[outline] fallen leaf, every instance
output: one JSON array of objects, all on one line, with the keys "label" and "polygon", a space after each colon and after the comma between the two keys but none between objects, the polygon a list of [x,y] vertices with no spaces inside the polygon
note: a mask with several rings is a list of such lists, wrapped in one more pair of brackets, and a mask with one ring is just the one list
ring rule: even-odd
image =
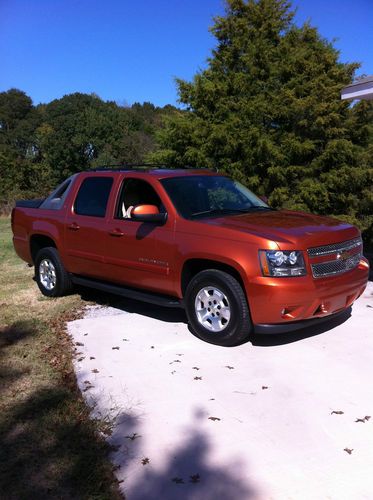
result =
[{"label": "fallen leaf", "polygon": [[188,481],[192,483],[196,483],[200,482],[200,476],[199,474],[195,474],[190,476],[190,481]]},{"label": "fallen leaf", "polygon": [[144,465],[149,464],[150,460],[150,459],[146,457],[141,460],[142,465]]},{"label": "fallen leaf", "polygon": [[353,450],[354,449],[345,448],[344,451],[345,451],[349,454],[351,455]]},{"label": "fallen leaf", "polygon": [[125,438],[130,439],[132,441],[133,441],[138,438],[142,436],[140,434],[139,436],[136,432],[131,435],[125,436]]},{"label": "fallen leaf", "polygon": [[334,410],[330,413],[333,414],[340,415],[344,414],[344,412],[339,410],[335,411]]},{"label": "fallen leaf", "polygon": [[177,484],[184,484],[184,480],[183,479],[178,477],[175,477],[171,479],[171,481],[176,483]]},{"label": "fallen leaf", "polygon": [[211,416],[207,418],[213,421],[220,421],[221,419],[217,417],[213,417]]}]

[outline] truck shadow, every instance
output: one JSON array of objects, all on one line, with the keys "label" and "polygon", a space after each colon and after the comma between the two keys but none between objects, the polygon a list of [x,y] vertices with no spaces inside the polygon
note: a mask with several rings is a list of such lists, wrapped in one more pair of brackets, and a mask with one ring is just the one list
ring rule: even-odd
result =
[{"label": "truck shadow", "polygon": [[[158,320],[171,323],[184,323],[188,325],[187,318],[185,312],[182,308],[173,308],[163,307],[102,292],[93,289],[80,287],[78,291],[83,301],[96,303],[96,304],[117,309],[125,312],[134,313]],[[245,341],[240,345],[248,343],[258,347],[267,347],[283,345],[300,341],[304,339],[323,334],[333,329],[347,321],[351,315],[351,307],[346,312],[335,318],[327,320],[319,325],[314,325],[287,333],[277,334],[251,334],[248,340]],[[194,335],[189,326],[188,327],[189,332]]]},{"label": "truck shadow", "polygon": [[173,308],[160,306],[135,300],[129,298],[125,298],[115,295],[88,288],[79,287],[77,290],[83,301],[92,302],[102,306],[111,307],[125,312],[134,313],[156,319],[161,321],[173,323],[188,323],[185,312],[182,308]]}]

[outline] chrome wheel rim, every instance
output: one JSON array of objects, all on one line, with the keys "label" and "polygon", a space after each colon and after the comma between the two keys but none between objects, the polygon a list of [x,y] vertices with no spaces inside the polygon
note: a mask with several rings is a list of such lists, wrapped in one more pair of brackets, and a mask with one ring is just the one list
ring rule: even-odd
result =
[{"label": "chrome wheel rim", "polygon": [[39,273],[40,281],[44,288],[50,291],[54,289],[56,285],[56,271],[55,267],[53,263],[50,259],[44,259],[40,262],[39,269]]},{"label": "chrome wheel rim", "polygon": [[197,293],[195,301],[195,310],[196,316],[200,324],[206,329],[211,332],[221,332],[228,326],[231,315],[230,305],[227,296],[220,290],[213,286],[203,288]]}]

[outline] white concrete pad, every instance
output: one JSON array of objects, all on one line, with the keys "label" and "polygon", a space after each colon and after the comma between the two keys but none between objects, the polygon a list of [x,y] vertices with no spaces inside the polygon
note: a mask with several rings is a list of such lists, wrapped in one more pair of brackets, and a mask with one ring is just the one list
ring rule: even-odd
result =
[{"label": "white concrete pad", "polygon": [[68,328],[80,353],[75,361],[78,383],[89,403],[94,406],[93,415],[116,417],[113,432],[109,440],[118,447],[111,457],[118,467],[116,472],[128,500],[192,500],[313,499],[373,499],[373,283],[369,283],[365,293],[354,305],[351,317],[345,321],[286,335],[255,337],[252,342],[233,348],[218,347],[198,340],[188,330],[183,313],[125,301],[119,301],[120,307],[89,307],[85,318],[69,323]]}]

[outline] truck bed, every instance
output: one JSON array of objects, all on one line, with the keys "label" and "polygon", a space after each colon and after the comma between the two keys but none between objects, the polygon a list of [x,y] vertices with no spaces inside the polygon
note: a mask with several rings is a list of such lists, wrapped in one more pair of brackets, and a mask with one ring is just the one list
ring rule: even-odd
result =
[{"label": "truck bed", "polygon": [[39,208],[42,203],[43,203],[44,199],[43,197],[43,199],[23,200],[17,200],[16,203],[16,207],[33,208]]}]

